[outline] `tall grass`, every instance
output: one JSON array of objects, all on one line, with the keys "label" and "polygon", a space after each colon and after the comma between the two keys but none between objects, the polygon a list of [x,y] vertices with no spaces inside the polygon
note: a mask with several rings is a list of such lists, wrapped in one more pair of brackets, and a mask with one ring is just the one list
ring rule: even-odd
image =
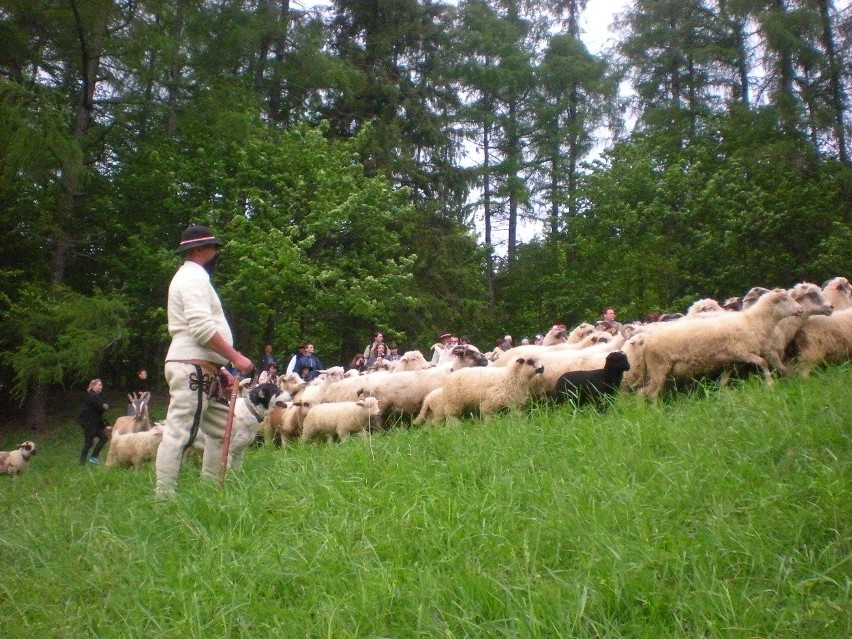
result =
[{"label": "tall grass", "polygon": [[784,380],[771,388],[754,379],[725,390],[705,387],[654,406],[633,397],[620,398],[606,414],[537,406],[524,418],[510,416],[440,428],[403,430],[335,445],[264,447],[248,452],[243,468],[229,474],[224,490],[200,480],[197,462],[183,467],[177,499],[161,502],[153,497],[153,468],[137,472],[76,465],[79,429],[70,422],[58,437],[39,442],[41,451],[24,477],[0,483],[0,638],[96,637],[335,637],[615,637],[651,639],[697,637],[848,638],[852,633],[850,598],[852,370],[838,366],[806,380]]}]

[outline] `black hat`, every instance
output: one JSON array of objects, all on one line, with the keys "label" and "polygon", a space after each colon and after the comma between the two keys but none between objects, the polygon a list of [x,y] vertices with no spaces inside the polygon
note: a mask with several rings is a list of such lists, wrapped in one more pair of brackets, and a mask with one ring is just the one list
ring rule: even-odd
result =
[{"label": "black hat", "polygon": [[176,251],[181,253],[194,248],[205,246],[223,246],[223,242],[214,236],[210,229],[201,225],[191,225],[182,233],[180,243]]}]

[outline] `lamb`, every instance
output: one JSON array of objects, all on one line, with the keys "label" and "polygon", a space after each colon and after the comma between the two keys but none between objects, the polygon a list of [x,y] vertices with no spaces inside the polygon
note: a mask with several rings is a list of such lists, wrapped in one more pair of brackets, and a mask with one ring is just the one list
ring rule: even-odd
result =
[{"label": "lamb", "polygon": [[783,289],[776,289],[760,297],[750,308],[740,312],[728,312],[710,319],[672,322],[636,337],[644,337],[640,355],[644,360],[646,378],[642,393],[655,399],[664,388],[668,378],[693,378],[715,372],[727,364],[743,362],[759,365],[769,385],[773,381],[764,353],[775,368],[782,368],[781,363],[769,347],[772,332],[780,319],[803,313],[802,307]]},{"label": "lamb", "polygon": [[149,462],[156,459],[157,450],[162,440],[164,428],[160,426],[154,426],[148,430],[125,434],[111,439],[105,465],[108,469],[117,465],[124,466],[131,466],[138,471],[145,462]]},{"label": "lamb", "polygon": [[348,401],[319,404],[312,407],[307,412],[302,427],[301,440],[305,442],[311,441],[321,437],[329,441],[336,435],[340,441],[345,441],[351,434],[374,429],[379,421],[381,412],[378,400],[372,396],[355,402]]},{"label": "lamb", "polygon": [[837,277],[823,283],[823,293],[830,304],[837,310],[844,310],[852,308],[852,287],[846,277]]},{"label": "lamb", "polygon": [[34,442],[30,441],[23,441],[14,451],[0,451],[0,475],[4,474],[15,477],[23,473],[27,470],[31,458],[37,454],[37,448]]},{"label": "lamb", "polygon": [[127,434],[141,432],[149,430],[152,426],[149,416],[148,406],[150,398],[150,392],[135,393],[127,396],[134,412],[134,416],[122,416],[117,418],[111,430],[111,437],[113,438]]},{"label": "lamb", "polygon": [[833,312],[829,316],[817,315],[810,317],[796,334],[791,343],[791,351],[795,374],[805,377],[809,377],[813,368],[823,362],[840,362],[852,358],[852,308]]},{"label": "lamb", "polygon": [[272,408],[264,423],[267,424],[270,431],[270,435],[275,444],[280,446],[283,440],[292,441],[300,436],[304,419],[311,406],[310,402],[302,401],[296,401],[294,402],[289,402],[283,407],[278,407]]},{"label": "lamb", "polygon": [[429,402],[424,400],[422,408],[413,423],[422,425],[430,416],[434,419],[454,420],[470,412],[477,412],[486,419],[497,410],[507,408],[516,408],[531,397],[535,380],[544,372],[545,368],[538,359],[518,357],[506,367],[466,368],[454,372],[447,377],[440,392],[433,392],[428,395]]},{"label": "lamb", "polygon": [[541,396],[547,395],[553,391],[560,376],[569,371],[601,369],[604,365],[606,357],[610,352],[619,350],[625,342],[625,338],[617,334],[609,341],[604,341],[582,349],[571,350],[554,347],[550,350],[539,355],[539,359],[545,368],[545,372],[536,382],[535,394]]},{"label": "lamb", "polygon": [[624,373],[631,368],[626,354],[620,351],[608,353],[603,369],[567,372],[560,376],[556,384],[553,398],[559,403],[566,401],[573,401],[578,404],[593,403],[600,407],[603,405],[603,397],[607,395],[614,395],[619,391]]}]

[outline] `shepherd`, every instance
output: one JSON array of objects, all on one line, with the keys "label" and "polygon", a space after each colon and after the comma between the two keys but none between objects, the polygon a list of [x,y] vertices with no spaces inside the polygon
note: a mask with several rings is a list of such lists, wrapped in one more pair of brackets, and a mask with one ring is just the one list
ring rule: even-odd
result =
[{"label": "shepherd", "polygon": [[156,492],[158,496],[173,496],[184,452],[193,441],[199,429],[205,434],[201,476],[216,481],[222,456],[228,411],[228,401],[224,394],[234,388],[236,381],[226,366],[230,361],[241,374],[248,374],[254,369],[253,362],[233,347],[233,336],[218,296],[211,282],[223,243],[206,226],[192,225],[183,232],[177,251],[185,260],[170,282],[167,307],[169,332],[172,339],[165,361],[165,377],[169,387],[170,398],[162,441],[158,449],[156,463]]}]

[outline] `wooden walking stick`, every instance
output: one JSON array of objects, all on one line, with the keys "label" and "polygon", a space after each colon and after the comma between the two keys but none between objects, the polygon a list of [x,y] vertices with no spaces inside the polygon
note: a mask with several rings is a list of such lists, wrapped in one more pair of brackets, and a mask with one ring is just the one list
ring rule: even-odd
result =
[{"label": "wooden walking stick", "polygon": [[232,385],[223,439],[223,446],[219,477],[219,484],[220,488],[224,487],[225,476],[228,464],[229,451],[235,410],[235,406],[238,394],[238,384],[234,378]]}]

